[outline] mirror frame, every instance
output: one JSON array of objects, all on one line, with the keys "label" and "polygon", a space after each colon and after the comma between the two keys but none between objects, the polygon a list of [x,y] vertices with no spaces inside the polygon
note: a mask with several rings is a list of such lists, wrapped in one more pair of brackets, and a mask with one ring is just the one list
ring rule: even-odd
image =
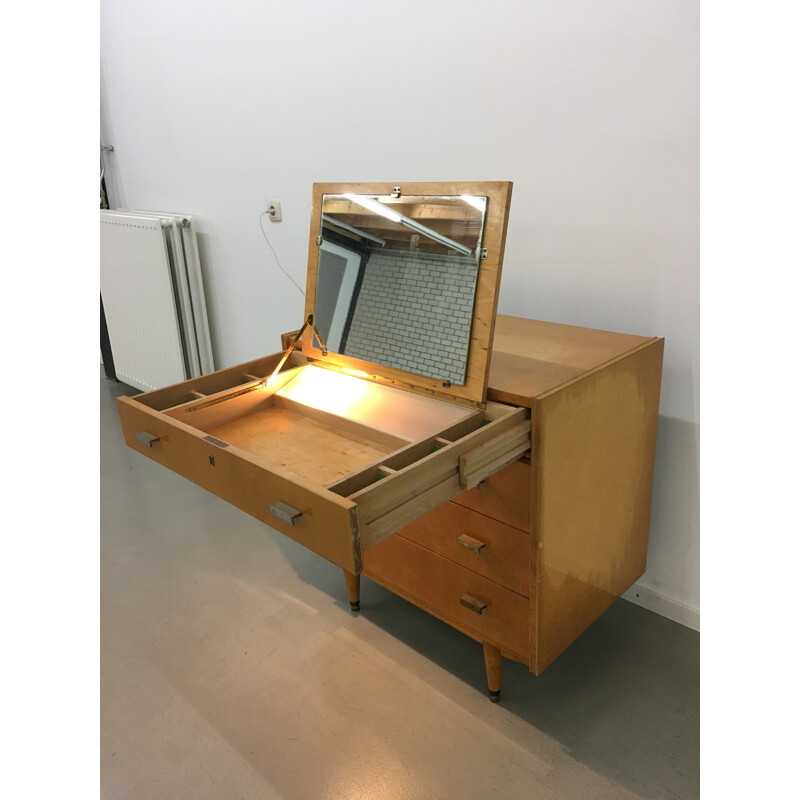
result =
[{"label": "mirror frame", "polygon": [[400,187],[400,196],[441,196],[470,195],[487,197],[482,247],[487,250],[487,258],[480,260],[474,301],[472,323],[465,381],[463,385],[446,385],[440,380],[329,352],[325,356],[312,339],[310,328],[305,330],[302,342],[302,354],[322,364],[366,374],[374,379],[474,405],[482,405],[486,399],[490,361],[512,188],[511,181],[495,182],[355,183],[315,183],[313,187],[305,307],[305,318],[314,313],[323,195],[351,193],[355,194],[392,195],[396,187]]}]

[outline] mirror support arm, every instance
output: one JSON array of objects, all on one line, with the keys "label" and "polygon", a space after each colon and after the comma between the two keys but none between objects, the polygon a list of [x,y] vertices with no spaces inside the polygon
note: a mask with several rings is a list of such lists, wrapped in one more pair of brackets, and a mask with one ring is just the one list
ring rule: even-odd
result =
[{"label": "mirror support arm", "polygon": [[264,385],[269,386],[281,369],[292,352],[297,346],[301,339],[307,327],[311,326],[312,332],[312,337],[316,336],[323,356],[327,356],[328,353],[327,348],[318,330],[313,322],[313,313],[306,320],[284,353],[281,359],[272,373],[266,381]]}]

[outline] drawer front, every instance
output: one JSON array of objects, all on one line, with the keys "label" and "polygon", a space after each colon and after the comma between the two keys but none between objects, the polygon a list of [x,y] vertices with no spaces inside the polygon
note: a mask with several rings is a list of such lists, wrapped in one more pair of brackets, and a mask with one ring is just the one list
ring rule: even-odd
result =
[{"label": "drawer front", "polygon": [[491,644],[527,663],[529,658],[529,603],[528,599],[400,536],[395,535],[364,553],[364,574],[392,591],[479,641]]},{"label": "drawer front", "polygon": [[424,547],[525,596],[529,596],[530,568],[530,536],[524,532],[459,505],[449,502],[402,529],[399,535]]},{"label": "drawer front", "polygon": [[265,467],[246,452],[220,442],[185,424],[142,405],[131,398],[118,398],[118,408],[126,442],[131,448],[188,479],[349,571],[357,573],[361,569],[356,508],[352,502],[287,473]]},{"label": "drawer front", "polygon": [[453,498],[453,502],[524,531],[530,532],[531,508],[531,464],[525,460],[517,460],[484,480],[478,487],[459,494]]}]

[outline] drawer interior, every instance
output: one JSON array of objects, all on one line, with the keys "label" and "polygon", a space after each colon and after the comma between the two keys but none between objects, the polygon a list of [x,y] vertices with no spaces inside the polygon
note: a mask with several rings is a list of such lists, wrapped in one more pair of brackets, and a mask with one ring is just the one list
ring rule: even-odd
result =
[{"label": "drawer interior", "polygon": [[222,425],[210,428],[207,432],[216,438],[254,454],[267,463],[281,467],[292,473],[323,485],[333,482],[396,449],[391,443],[371,437],[369,428],[362,433],[356,430],[347,430],[306,415],[301,407],[297,410],[282,405],[274,396],[267,406]]},{"label": "drawer interior", "polygon": [[390,454],[457,426],[467,432],[480,426],[483,414],[470,408],[367,381],[357,377],[310,366],[302,366],[285,371],[268,387],[261,381],[211,397],[201,396],[167,409],[163,413],[219,440],[252,454],[265,464],[331,488],[343,496],[350,493],[343,479],[357,475],[370,466],[382,464]]}]

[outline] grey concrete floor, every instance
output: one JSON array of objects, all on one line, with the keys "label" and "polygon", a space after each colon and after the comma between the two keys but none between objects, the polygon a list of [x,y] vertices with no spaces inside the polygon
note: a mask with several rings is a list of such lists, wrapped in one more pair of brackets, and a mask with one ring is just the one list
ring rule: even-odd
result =
[{"label": "grey concrete floor", "polygon": [[554,799],[691,798],[699,797],[699,638],[696,632],[620,600],[538,678],[522,665],[506,661],[501,705],[492,705],[486,697],[481,646],[366,579],[362,580],[362,612],[350,613],[341,570],[235,508],[124,446],[113,397],[135,391],[101,377],[101,789],[105,800],[175,798],[282,798],[286,800],[366,800],[524,798]]}]

